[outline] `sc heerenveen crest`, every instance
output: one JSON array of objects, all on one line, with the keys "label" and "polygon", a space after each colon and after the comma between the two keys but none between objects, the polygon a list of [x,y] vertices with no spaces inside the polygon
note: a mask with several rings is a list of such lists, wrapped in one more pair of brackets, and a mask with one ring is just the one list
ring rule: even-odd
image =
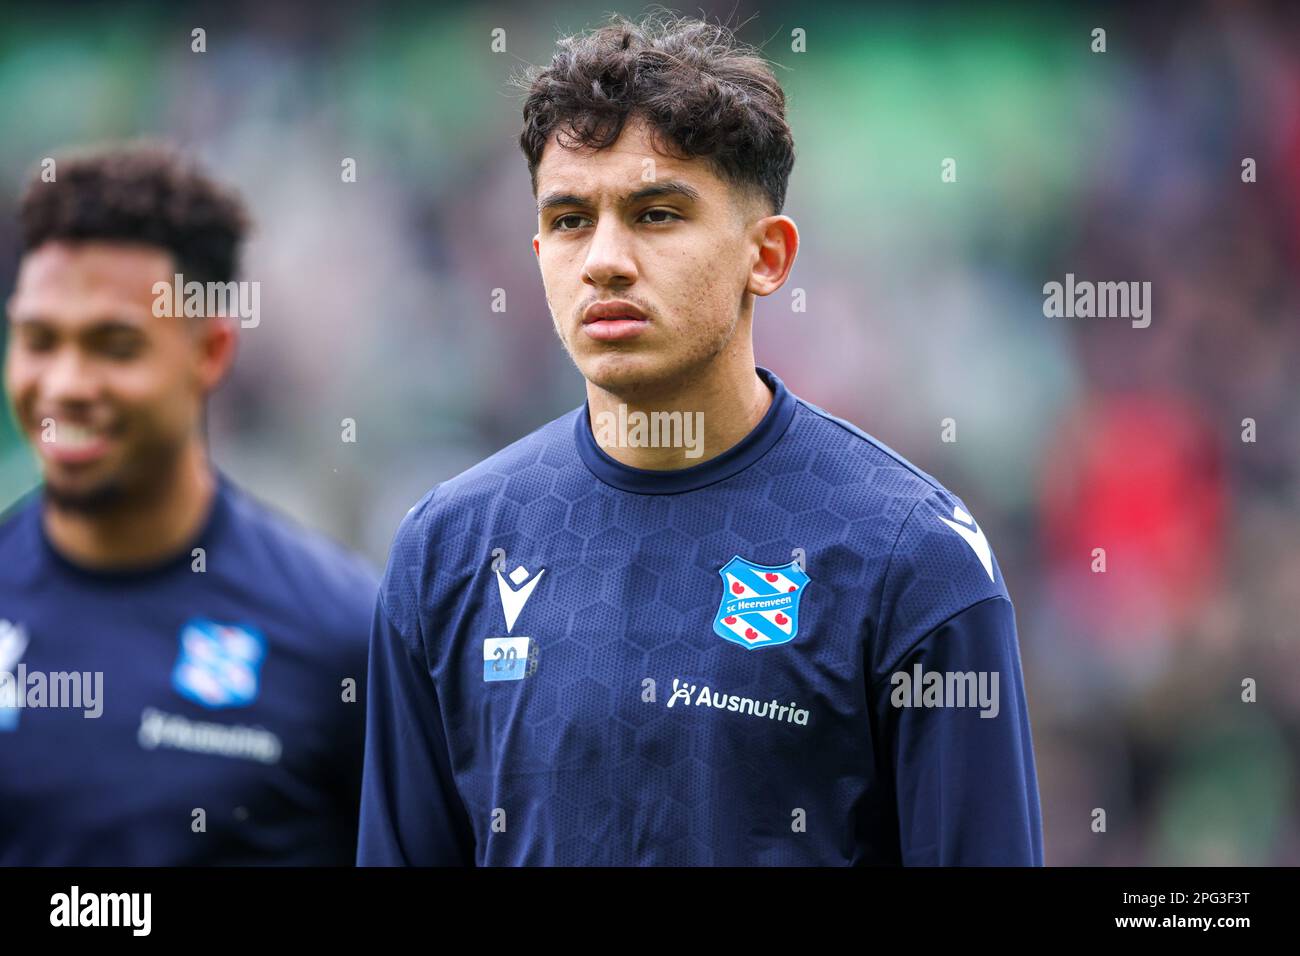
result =
[{"label": "sc heerenveen crest", "polygon": [[758,565],[736,555],[719,570],[723,585],[723,596],[713,625],[715,633],[727,640],[749,649],[775,646],[792,641],[798,632],[800,598],[810,579],[795,561],[779,566]]},{"label": "sc heerenveen crest", "polygon": [[259,632],[251,628],[224,624],[196,617],[186,624],[180,634],[180,652],[172,674],[172,687],[184,697],[204,707],[212,709],[245,706],[254,702],[258,694],[260,669],[267,652],[266,640]]}]

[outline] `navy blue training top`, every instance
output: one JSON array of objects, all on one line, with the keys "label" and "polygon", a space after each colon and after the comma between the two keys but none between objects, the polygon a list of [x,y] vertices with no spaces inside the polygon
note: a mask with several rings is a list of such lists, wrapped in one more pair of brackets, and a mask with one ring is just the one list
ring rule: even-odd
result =
[{"label": "navy blue training top", "polygon": [[9,512],[0,530],[0,865],[350,864],[354,861],[364,723],[365,651],[378,578],[363,562],[334,544],[281,518],[220,477],[206,524],[191,546],[159,565],[131,572],[89,571],[60,556],[43,531],[39,490]]},{"label": "navy blue training top", "polygon": [[700,465],[667,472],[628,468],[596,444],[585,404],[434,489],[407,514],[397,533],[374,615],[359,856],[360,864],[762,865],[767,864],[1043,864],[1039,799],[1013,607],[986,538],[963,503],[930,477],[860,430],[791,394],[774,374],[757,370],[775,396],[765,417],[741,443]]}]

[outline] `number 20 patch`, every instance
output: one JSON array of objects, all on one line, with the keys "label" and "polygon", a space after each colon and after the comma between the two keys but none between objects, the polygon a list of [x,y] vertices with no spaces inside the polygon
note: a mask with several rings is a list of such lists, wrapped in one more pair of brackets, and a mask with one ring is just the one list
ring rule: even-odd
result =
[{"label": "number 20 patch", "polygon": [[483,648],[484,682],[520,680],[533,674],[537,665],[536,649],[529,637],[503,637],[485,639]]}]

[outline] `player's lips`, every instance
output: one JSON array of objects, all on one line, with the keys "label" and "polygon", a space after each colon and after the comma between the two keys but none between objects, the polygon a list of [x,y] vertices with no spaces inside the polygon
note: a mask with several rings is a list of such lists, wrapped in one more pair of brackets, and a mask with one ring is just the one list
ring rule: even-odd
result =
[{"label": "player's lips", "polygon": [[108,430],[79,424],[55,421],[50,431],[40,428],[33,433],[33,440],[40,456],[51,462],[62,465],[78,466],[90,464],[99,460],[107,454],[111,445],[111,437]]},{"label": "player's lips", "polygon": [[582,321],[583,331],[591,338],[602,341],[612,341],[632,338],[640,334],[649,325],[649,319],[640,309],[630,303],[618,300],[594,303],[585,310]]}]

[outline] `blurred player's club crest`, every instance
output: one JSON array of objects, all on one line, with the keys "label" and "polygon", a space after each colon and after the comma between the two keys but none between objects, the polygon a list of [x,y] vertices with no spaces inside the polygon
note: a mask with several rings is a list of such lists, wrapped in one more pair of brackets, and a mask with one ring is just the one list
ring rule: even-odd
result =
[{"label": "blurred player's club crest", "polygon": [[185,624],[180,635],[180,652],[172,676],[173,689],[189,700],[208,708],[242,707],[253,702],[258,694],[260,668],[266,653],[266,644],[262,635],[251,629],[196,618]]},{"label": "blurred player's club crest", "polygon": [[795,560],[783,566],[765,566],[756,564],[736,555],[719,570],[723,583],[723,597],[713,625],[715,634],[749,649],[774,646],[790,642],[798,632],[798,614],[801,595],[810,579]]},{"label": "blurred player's club crest", "polygon": [[24,627],[0,618],[0,731],[11,731],[16,729],[20,712],[17,706],[17,695],[26,692],[17,686],[16,666],[28,646],[28,639]]}]

